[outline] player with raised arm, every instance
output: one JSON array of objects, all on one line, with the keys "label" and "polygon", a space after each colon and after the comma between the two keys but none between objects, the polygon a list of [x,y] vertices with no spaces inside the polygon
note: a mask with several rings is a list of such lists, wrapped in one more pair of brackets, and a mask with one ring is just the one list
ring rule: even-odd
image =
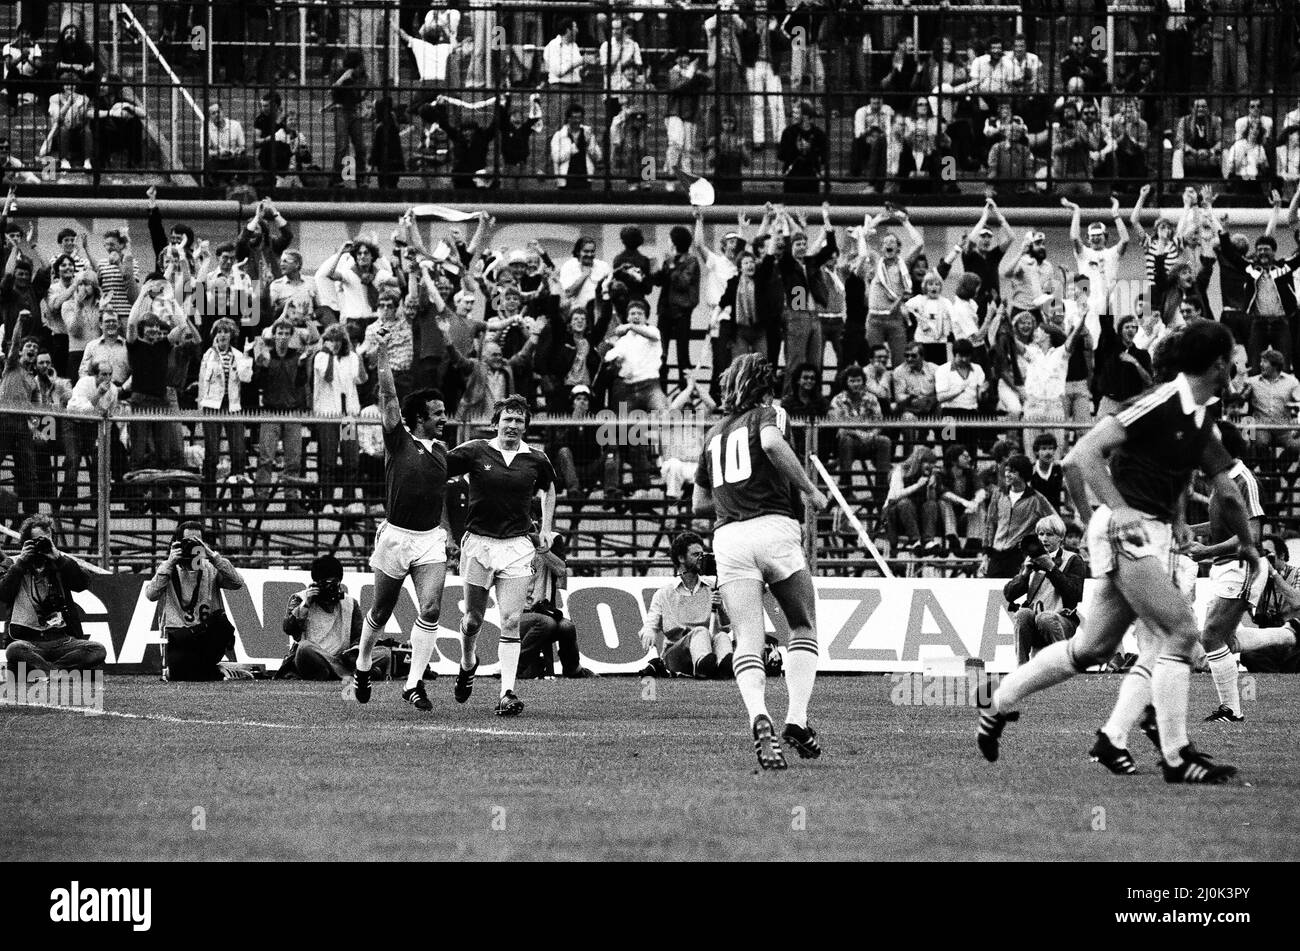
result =
[{"label": "player with raised arm", "polygon": [[[514,394],[496,405],[492,421],[497,437],[467,441],[447,454],[449,476],[468,475],[469,495],[466,529],[461,546],[461,572],[465,585],[465,612],[460,629],[462,655],[453,693],[457,702],[465,703],[471,694],[478,663],[475,644],[487,604],[489,589],[494,587],[500,615],[499,657],[501,669],[501,693],[495,712],[497,716],[518,716],[525,706],[513,692],[521,653],[519,623],[531,586],[535,553],[549,550],[553,529],[556,495],[554,470],[546,454],[522,441],[531,416],[526,398]],[[541,499],[541,534],[537,534],[530,513],[535,498]]]},{"label": "player with raised arm", "polygon": [[447,483],[447,450],[438,440],[446,420],[445,400],[437,390],[423,389],[410,394],[399,404],[387,347],[386,331],[377,336],[378,396],[385,447],[386,519],[380,526],[369,565],[374,571],[374,601],[364,620],[352,691],[358,703],[368,703],[371,693],[370,673],[372,650],[392,612],[407,575],[412,578],[420,611],[411,634],[411,666],[401,698],[423,712],[433,709],[421,680],[434,651],[446,574],[448,534],[444,503]]},{"label": "player with raised arm", "polygon": [[785,410],[772,403],[773,371],[764,355],[748,354],[737,358],[722,379],[724,419],[707,431],[696,474],[693,505],[696,516],[716,518],[713,548],[717,563],[718,585],[737,640],[732,668],[750,719],[758,761],[762,769],[785,769],[786,762],[765,704],[763,585],[769,585],[791,629],[785,675],[789,697],[786,724],[781,738],[804,758],[817,758],[822,752],[807,715],[819,658],[815,592],[801,543],[802,493],[820,510],[828,501],[807,476],[790,444]]},{"label": "player with raised arm", "polygon": [[1178,376],[1127,403],[1117,414],[1105,418],[1078,442],[1063,464],[1070,494],[1083,511],[1088,507],[1085,484],[1101,503],[1089,520],[1088,548],[1096,585],[1085,625],[1071,640],[1054,643],[1005,678],[979,716],[977,744],[988,761],[999,758],[999,738],[1023,699],[1110,658],[1133,620],[1145,620],[1162,638],[1151,681],[1162,751],[1162,772],[1169,783],[1223,783],[1237,773],[1234,767],[1215,764],[1188,741],[1186,723],[1192,652],[1199,636],[1194,615],[1176,587],[1171,573],[1173,548],[1188,538],[1180,513],[1181,499],[1198,467],[1221,498],[1222,518],[1238,540],[1238,553],[1253,572],[1259,561],[1241,494],[1229,474],[1234,464],[1218,437],[1207,406],[1228,382],[1233,346],[1232,334],[1220,324],[1207,321],[1191,324],[1178,335],[1168,359]]}]

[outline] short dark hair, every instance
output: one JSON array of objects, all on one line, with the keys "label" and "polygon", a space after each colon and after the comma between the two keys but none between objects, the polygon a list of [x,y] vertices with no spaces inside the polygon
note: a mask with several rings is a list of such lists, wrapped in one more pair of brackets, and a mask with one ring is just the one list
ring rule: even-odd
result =
[{"label": "short dark hair", "polygon": [[216,247],[213,251],[213,256],[219,256],[228,253],[235,256],[237,253],[236,245],[232,242],[226,242]]},{"label": "short dark hair", "polygon": [[698,544],[703,546],[703,539],[696,532],[687,530],[681,533],[673,539],[670,549],[670,556],[675,570],[679,569],[686,553],[692,545]]},{"label": "short dark hair", "polygon": [[650,310],[648,302],[642,298],[635,298],[627,302],[625,311],[629,311],[635,307],[643,311],[649,317]]},{"label": "short dark hair", "polygon": [[846,383],[851,377],[860,377],[865,380],[866,375],[863,367],[856,363],[852,363],[843,370],[843,379]]},{"label": "short dark hair", "polygon": [[58,232],[56,240],[60,244],[66,237],[76,238],[78,233],[75,229],[69,228],[63,228]]},{"label": "short dark hair", "polygon": [[1059,445],[1056,436],[1050,432],[1039,433],[1034,440],[1032,444],[1032,449],[1036,453],[1043,448],[1051,448],[1056,449]]},{"label": "short dark hair", "polygon": [[53,519],[48,515],[36,514],[30,516],[22,523],[19,533],[19,544],[21,545],[31,540],[31,533],[34,528],[39,527],[43,528],[47,535],[54,535],[54,526]]},{"label": "short dark hair", "polygon": [[688,228],[682,225],[678,225],[671,228],[669,236],[671,242],[678,253],[683,253],[689,249],[693,240],[693,232]]},{"label": "short dark hair", "polygon": [[327,553],[319,556],[312,561],[310,568],[310,572],[313,582],[318,582],[330,579],[342,579],[344,572],[343,565],[336,556]]},{"label": "short dark hair", "polygon": [[580,115],[585,116],[585,107],[582,103],[574,101],[569,104],[565,111],[565,116],[566,120],[576,115]]},{"label": "short dark hair", "polygon": [[634,250],[642,246],[645,240],[644,234],[641,228],[636,225],[626,225],[621,229],[619,234],[620,240],[625,247],[630,250]]},{"label": "short dark hair", "polygon": [[185,532],[192,529],[199,531],[201,535],[204,531],[204,526],[201,521],[193,520],[187,520],[179,523],[174,530],[171,540],[172,543],[182,540],[185,536]]},{"label": "short dark hair", "polygon": [[1004,468],[1012,471],[1021,477],[1024,481],[1028,482],[1032,475],[1033,467],[1033,463],[1024,455],[1020,453],[1014,453],[1009,456],[1004,464]]},{"label": "short dark hair", "polygon": [[1266,246],[1275,251],[1276,251],[1278,245],[1276,240],[1273,236],[1265,234],[1258,237],[1255,242],[1255,247]]},{"label": "short dark hair", "polygon": [[573,245],[572,256],[577,257],[580,255],[583,245],[589,242],[593,245],[593,250],[595,250],[596,244],[595,239],[588,236],[580,236]]},{"label": "short dark hair", "polygon": [[503,414],[507,411],[521,413],[525,420],[525,426],[529,425],[531,414],[530,408],[526,398],[518,394],[514,394],[497,403],[495,407],[491,421],[493,426],[498,425]]},{"label": "short dark hair", "polygon": [[1204,373],[1220,358],[1230,361],[1235,344],[1231,331],[1223,324],[1212,321],[1198,321],[1185,326],[1172,343],[1173,351],[1170,355],[1171,366],[1178,372],[1197,374]]},{"label": "short dark hair", "polygon": [[439,390],[431,388],[426,388],[411,393],[402,401],[401,410],[403,420],[409,428],[413,428],[421,420],[429,417],[428,403],[436,401],[443,402],[445,407],[445,399]]},{"label": "short dark hair", "polygon": [[955,341],[953,345],[953,350],[954,356],[972,356],[974,352],[974,347],[970,340],[966,338],[962,338]]}]

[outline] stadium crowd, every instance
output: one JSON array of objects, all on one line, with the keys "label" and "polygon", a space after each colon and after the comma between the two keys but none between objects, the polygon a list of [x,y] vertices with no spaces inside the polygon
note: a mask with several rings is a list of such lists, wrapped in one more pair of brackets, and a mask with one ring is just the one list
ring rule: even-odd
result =
[{"label": "stadium crowd", "polygon": [[[436,234],[430,249],[412,212],[404,214],[385,243],[372,233],[308,262],[294,245],[294,226],[266,199],[236,232],[199,237],[185,222],[165,223],[149,190],[148,247],[138,249],[126,224],[96,238],[66,228],[45,248],[33,246],[31,226],[14,217],[15,192],[0,207],[0,326],[6,358],[0,397],[7,407],[0,442],[22,510],[76,511],[97,452],[108,449],[113,477],[133,512],[175,512],[185,486],[140,480],[149,471],[191,470],[206,512],[220,504],[264,511],[278,489],[287,511],[364,514],[384,465],[375,394],[377,339],[384,335],[398,396],[430,386],[445,394],[454,442],[477,435],[498,401],[517,393],[549,421],[539,432],[568,499],[689,497],[703,429],[716,410],[719,374],[740,354],[759,351],[785,367],[781,404],[796,423],[797,448],[824,458],[849,501],[893,555],[982,557],[982,570],[1008,579],[1021,568],[1020,544],[1046,514],[1074,518],[1058,464],[1075,433],[1060,423],[1087,424],[1160,378],[1160,343],[1189,321],[1222,320],[1238,339],[1235,377],[1225,411],[1261,424],[1292,425],[1300,386],[1294,374],[1297,252],[1282,258],[1273,235],[1283,211],[1278,194],[1267,230],[1251,244],[1214,205],[1213,191],[1188,189],[1179,216],[1142,224],[1144,189],[1127,221],[1114,201],[1112,223],[1083,221],[1072,202],[1073,259],[1050,259],[1042,231],[1017,231],[991,199],[957,245],[927,249],[905,210],[889,204],[854,228],[832,228],[827,204],[820,227],[769,203],[756,227],[744,214],[711,245],[698,209],[693,224],[672,227],[665,248],[647,248],[642,227],[626,225],[618,254],[601,260],[595,238],[580,237],[565,260],[555,261],[539,242],[496,247],[487,213]],[[1251,451],[1274,472],[1300,448],[1295,430],[1255,428]],[[95,423],[38,416],[44,407],[115,417],[125,431],[107,447],[96,446]],[[647,412],[647,439],[623,438],[604,423]],[[700,309],[709,315],[704,359],[692,359],[692,317]],[[1142,279],[1119,280],[1123,255],[1142,255]],[[184,409],[214,417],[188,430],[167,414]],[[960,424],[977,416],[1015,422],[1006,432]],[[250,412],[270,419],[251,426],[238,418]],[[1209,306],[1216,274],[1222,307]],[[833,528],[854,537],[838,514]],[[1285,213],[1295,225],[1298,197]]]},{"label": "stadium crowd", "polygon": [[[143,25],[167,61],[205,100],[206,130],[194,130],[190,170],[202,164],[208,185],[252,184],[259,192],[331,185],[392,187],[414,172],[424,187],[677,188],[678,172],[709,177],[726,193],[747,183],[792,194],[816,193],[844,181],[858,191],[922,195],[955,192],[963,178],[1014,196],[1047,189],[1074,197],[1136,188],[1146,180],[1220,180],[1237,195],[1264,199],[1271,187],[1300,181],[1300,109],[1287,95],[1297,56],[1292,14],[1233,3],[1128,4],[1108,32],[1105,10],[1026,2],[1020,16],[953,7],[914,15],[865,0],[766,0],[612,3],[603,9],[510,9],[469,2],[334,5],[307,2],[304,34],[298,4],[245,0],[235,3],[142,4]],[[11,117],[42,116],[36,141],[7,142],[6,176],[19,184],[58,180],[65,170],[89,168],[161,169],[166,164],[136,65],[106,70],[105,43],[113,17],[107,5],[27,2],[3,47],[4,84]]]}]

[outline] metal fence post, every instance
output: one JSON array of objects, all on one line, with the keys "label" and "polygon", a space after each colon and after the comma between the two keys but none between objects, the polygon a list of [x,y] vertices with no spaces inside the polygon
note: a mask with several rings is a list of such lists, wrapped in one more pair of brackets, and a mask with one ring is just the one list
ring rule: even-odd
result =
[{"label": "metal fence post", "polygon": [[299,84],[305,86],[307,82],[307,48],[308,18],[306,4],[303,2],[298,5],[297,9],[299,40]]},{"label": "metal fence post", "polygon": [[111,569],[111,491],[112,487],[111,468],[112,442],[115,427],[111,419],[106,417],[97,424],[98,431],[97,440],[99,450],[97,456],[97,530],[100,566],[106,569]]},{"label": "metal fence post", "polygon": [[[817,525],[818,512],[809,501],[805,500],[804,512],[805,548],[809,571],[815,576],[817,572],[817,556],[818,548]],[[819,431],[815,420],[809,420],[803,423],[805,436],[804,445],[804,468],[810,479],[816,482],[816,478],[812,471],[811,461],[814,445],[817,441]]]}]

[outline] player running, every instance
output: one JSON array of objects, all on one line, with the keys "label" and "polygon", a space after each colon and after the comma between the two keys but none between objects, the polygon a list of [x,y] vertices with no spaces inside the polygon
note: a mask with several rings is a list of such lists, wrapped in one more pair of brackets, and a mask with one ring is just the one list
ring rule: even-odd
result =
[{"label": "player running", "polygon": [[1150,623],[1163,640],[1151,680],[1162,750],[1163,777],[1170,783],[1223,783],[1237,773],[1234,767],[1214,764],[1187,740],[1186,722],[1192,653],[1199,636],[1193,612],[1177,591],[1170,569],[1171,547],[1186,538],[1187,526],[1176,522],[1180,500],[1198,466],[1220,497],[1222,516],[1239,541],[1238,553],[1254,572],[1258,559],[1241,494],[1228,473],[1234,464],[1219,440],[1207,406],[1228,382],[1233,340],[1221,323],[1201,322],[1188,326],[1171,346],[1170,363],[1179,371],[1174,380],[1152,389],[1101,421],[1076,444],[1064,463],[1071,496],[1082,509],[1088,508],[1085,482],[1102,504],[1090,515],[1088,549],[1097,583],[1085,626],[1072,640],[1054,643],[1005,678],[980,714],[977,743],[986,760],[998,759],[1000,735],[1025,697],[1064,681],[1111,656],[1135,617]]},{"label": "player running", "polygon": [[384,332],[378,335],[378,399],[385,445],[386,521],[381,523],[369,564],[374,571],[374,601],[364,620],[352,690],[356,701],[367,704],[371,695],[371,653],[392,612],[407,575],[412,578],[420,612],[411,634],[411,666],[401,698],[423,712],[433,709],[421,680],[434,651],[446,574],[447,533],[444,506],[447,478],[447,451],[438,441],[446,420],[445,402],[438,390],[424,389],[411,394],[399,405]]},{"label": "player running", "polygon": [[[462,577],[465,583],[465,612],[460,628],[462,655],[454,687],[455,700],[464,704],[470,697],[478,664],[475,644],[487,604],[489,588],[495,587],[501,622],[499,646],[502,691],[494,713],[499,716],[518,716],[525,704],[513,693],[521,650],[519,628],[520,616],[530,591],[535,552],[550,550],[556,498],[554,469],[545,454],[521,441],[530,419],[528,402],[516,394],[497,404],[492,421],[498,432],[494,439],[470,440],[447,454],[448,475],[468,474],[469,487],[468,517],[460,553]],[[541,499],[542,519],[540,536],[536,542],[530,508],[535,497]]]},{"label": "player running", "polygon": [[791,628],[786,673],[788,708],[782,739],[804,758],[816,758],[822,753],[807,715],[819,657],[815,613],[815,593],[801,543],[802,491],[820,511],[828,501],[809,479],[790,444],[785,410],[772,404],[773,371],[766,358],[756,353],[737,358],[722,379],[724,420],[708,430],[696,473],[693,506],[696,515],[717,517],[713,545],[721,594],[736,637],[733,671],[751,722],[756,753],[762,769],[785,769],[787,765],[765,703],[763,585],[769,585]]}]

